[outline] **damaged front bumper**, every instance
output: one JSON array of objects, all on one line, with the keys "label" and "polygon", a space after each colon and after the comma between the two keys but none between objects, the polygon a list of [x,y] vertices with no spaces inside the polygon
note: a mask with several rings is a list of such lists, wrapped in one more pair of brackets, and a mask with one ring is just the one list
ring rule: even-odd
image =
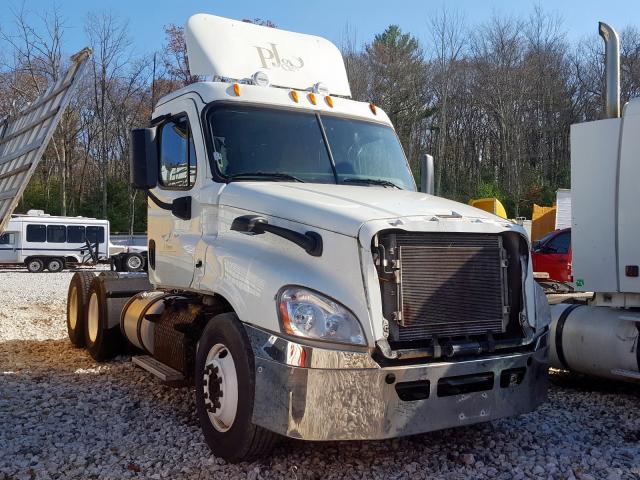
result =
[{"label": "damaged front bumper", "polygon": [[548,351],[546,332],[536,339],[532,350],[461,361],[382,367],[371,358],[371,352],[334,350],[303,345],[246,325],[255,357],[256,376],[253,423],[285,436],[307,440],[356,440],[389,438],[472,424],[532,411],[546,399]]}]

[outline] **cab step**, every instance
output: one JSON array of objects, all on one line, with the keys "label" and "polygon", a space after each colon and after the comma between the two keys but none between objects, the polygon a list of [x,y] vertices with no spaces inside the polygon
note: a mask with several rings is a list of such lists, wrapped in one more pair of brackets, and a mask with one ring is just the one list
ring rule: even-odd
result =
[{"label": "cab step", "polygon": [[149,355],[132,356],[132,362],[135,364],[151,373],[164,382],[171,383],[183,382],[185,379],[184,375],[180,372],[162,363]]}]

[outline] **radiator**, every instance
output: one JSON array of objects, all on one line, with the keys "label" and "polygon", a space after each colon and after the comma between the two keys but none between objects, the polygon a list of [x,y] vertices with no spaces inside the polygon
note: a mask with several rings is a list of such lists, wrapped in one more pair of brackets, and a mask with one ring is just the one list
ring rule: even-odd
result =
[{"label": "radiator", "polygon": [[414,233],[393,233],[381,238],[385,245],[385,253],[396,271],[393,280],[387,281],[383,293],[383,302],[394,304],[385,306],[385,311],[392,311],[398,328],[391,328],[390,340],[405,341],[428,339],[435,337],[453,337],[501,333],[505,331],[509,313],[506,291],[506,263],[501,236],[488,234]]}]

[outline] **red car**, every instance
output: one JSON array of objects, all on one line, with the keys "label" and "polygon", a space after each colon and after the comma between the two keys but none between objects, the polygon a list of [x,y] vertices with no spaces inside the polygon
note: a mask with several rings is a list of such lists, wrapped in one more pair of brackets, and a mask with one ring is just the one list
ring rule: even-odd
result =
[{"label": "red car", "polygon": [[572,254],[571,247],[571,228],[551,232],[538,241],[534,242],[532,246],[532,259],[534,272],[545,272],[549,274],[549,279],[561,282],[573,282],[571,267]]}]

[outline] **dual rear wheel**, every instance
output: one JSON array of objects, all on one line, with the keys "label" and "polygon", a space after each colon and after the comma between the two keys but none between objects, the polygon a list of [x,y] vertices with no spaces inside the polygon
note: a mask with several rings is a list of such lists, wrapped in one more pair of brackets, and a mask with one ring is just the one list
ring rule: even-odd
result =
[{"label": "dual rear wheel", "polygon": [[118,327],[109,328],[105,323],[107,319],[106,295],[103,289],[103,285],[93,272],[76,272],[72,278],[68,292],[67,311],[67,325],[68,335],[72,343],[78,347],[86,347],[92,357],[98,361],[108,360],[121,352],[123,343],[121,335]]}]

